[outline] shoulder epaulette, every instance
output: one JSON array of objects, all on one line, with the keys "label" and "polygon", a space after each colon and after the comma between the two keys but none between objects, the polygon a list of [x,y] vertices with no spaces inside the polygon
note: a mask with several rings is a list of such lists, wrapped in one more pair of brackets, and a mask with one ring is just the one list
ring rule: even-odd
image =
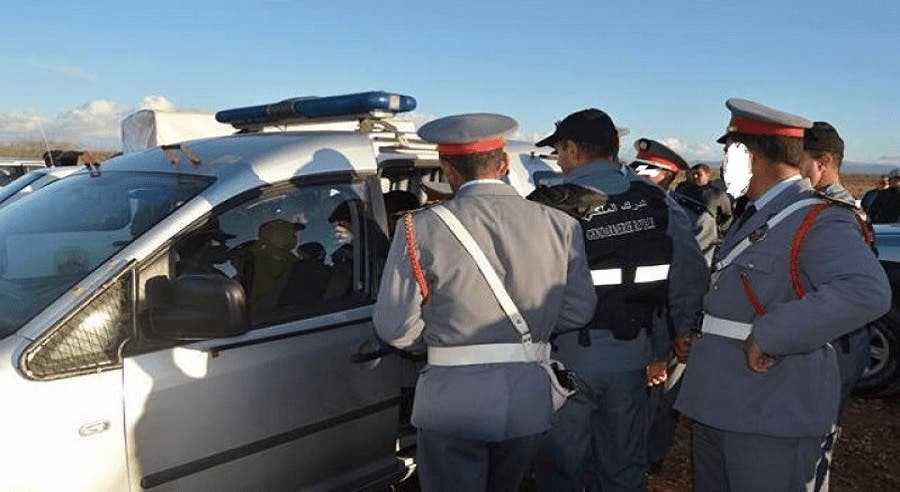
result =
[{"label": "shoulder epaulette", "polygon": [[853,210],[854,212],[859,211],[859,209],[856,204],[855,201],[851,202],[829,195],[819,190],[815,190],[814,193],[816,197],[827,201],[829,204],[841,206]]},{"label": "shoulder epaulette", "polygon": [[431,203],[426,203],[419,207],[414,209],[405,210],[401,213],[405,214],[408,213],[414,215],[426,210],[442,202],[433,202]]},{"label": "shoulder epaulette", "polygon": [[551,186],[539,186],[527,196],[527,199],[561,210],[578,219],[592,209],[605,204],[609,200],[606,195],[579,185],[570,183]]}]

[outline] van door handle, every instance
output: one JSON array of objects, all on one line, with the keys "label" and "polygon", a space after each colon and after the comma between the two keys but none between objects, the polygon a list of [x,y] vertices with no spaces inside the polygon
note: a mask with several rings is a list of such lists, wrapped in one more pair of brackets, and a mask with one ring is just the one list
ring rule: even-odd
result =
[{"label": "van door handle", "polygon": [[355,354],[351,357],[351,362],[356,363],[364,363],[373,361],[381,358],[393,352],[392,348],[383,347],[371,352],[359,352]]}]

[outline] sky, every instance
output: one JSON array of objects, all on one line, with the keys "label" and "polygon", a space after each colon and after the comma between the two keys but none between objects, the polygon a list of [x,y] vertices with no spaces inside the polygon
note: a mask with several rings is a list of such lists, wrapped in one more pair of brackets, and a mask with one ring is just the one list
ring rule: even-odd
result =
[{"label": "sky", "polygon": [[391,1],[207,0],[135,2],[45,0],[36,2],[2,0],[0,57],[0,142],[35,141],[44,133],[50,140],[66,140],[87,148],[119,149],[120,118],[141,108],[207,111],[272,102],[295,96],[321,96],[380,89],[413,96],[418,100],[417,121],[463,112],[499,112],[519,120],[519,138],[534,139],[552,131],[554,122],[577,110],[593,106],[608,111],[618,126],[629,128],[628,144],[641,136],[662,141],[689,160],[721,158],[722,148],[714,142],[728,123],[727,97],[741,97],[815,120],[830,121],[844,137],[848,161],[900,165],[900,2],[861,0],[645,1],[637,2],[577,1]]}]

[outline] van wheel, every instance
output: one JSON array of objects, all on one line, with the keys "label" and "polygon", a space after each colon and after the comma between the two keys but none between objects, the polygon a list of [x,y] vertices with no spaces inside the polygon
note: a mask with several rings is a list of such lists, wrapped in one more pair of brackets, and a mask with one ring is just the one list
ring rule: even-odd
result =
[{"label": "van wheel", "polygon": [[900,391],[900,310],[894,306],[886,315],[870,324],[871,336],[871,352],[870,363],[857,383],[854,389],[854,395],[869,398],[881,398],[894,395]]}]

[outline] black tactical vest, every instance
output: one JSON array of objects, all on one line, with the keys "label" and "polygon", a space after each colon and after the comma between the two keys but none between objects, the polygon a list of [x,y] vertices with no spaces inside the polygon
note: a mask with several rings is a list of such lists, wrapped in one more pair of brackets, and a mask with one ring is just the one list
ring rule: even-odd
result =
[{"label": "black tactical vest", "polygon": [[630,340],[636,337],[641,329],[649,329],[653,315],[667,302],[667,277],[672,255],[672,243],[667,234],[669,215],[664,191],[654,185],[633,180],[628,190],[621,194],[608,196],[574,184],[567,184],[537,188],[528,198],[564,211],[579,220],[585,234],[585,246],[598,300],[594,318],[585,328],[612,330],[616,339]]}]

